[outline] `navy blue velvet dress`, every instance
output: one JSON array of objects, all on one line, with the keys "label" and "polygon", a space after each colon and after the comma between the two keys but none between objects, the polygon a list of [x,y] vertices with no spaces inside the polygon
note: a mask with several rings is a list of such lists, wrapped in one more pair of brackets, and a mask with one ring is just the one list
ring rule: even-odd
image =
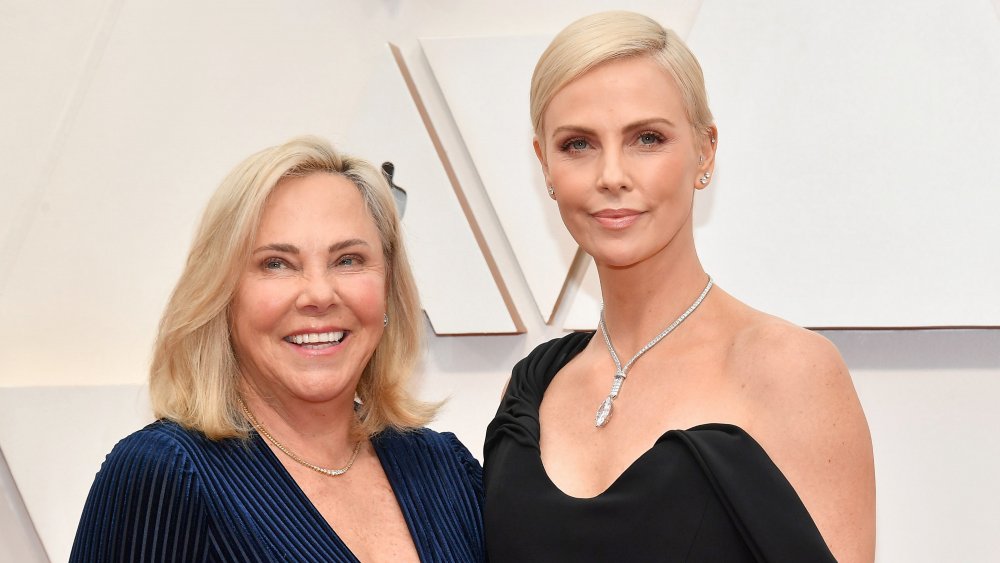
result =
[{"label": "navy blue velvet dress", "polygon": [[[88,496],[70,558],[72,562],[125,561],[358,562],[256,432],[248,442],[234,439],[214,441],[169,421],[158,421],[120,441],[105,460]],[[482,475],[480,465],[454,435],[423,429],[411,432],[384,431],[371,440],[401,509],[422,562],[485,561],[482,524]]]}]

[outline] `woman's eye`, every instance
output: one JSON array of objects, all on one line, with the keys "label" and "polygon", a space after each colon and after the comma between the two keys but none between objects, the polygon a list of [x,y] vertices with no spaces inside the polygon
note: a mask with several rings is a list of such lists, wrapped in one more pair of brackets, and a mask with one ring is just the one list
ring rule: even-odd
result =
[{"label": "woman's eye", "polygon": [[662,137],[655,133],[650,132],[646,132],[641,134],[638,139],[639,143],[643,145],[652,145],[657,143],[661,141]]},{"label": "woman's eye", "polygon": [[586,149],[589,147],[589,143],[586,140],[577,138],[578,139],[572,139],[566,142],[562,146],[562,150],[567,151],[581,151]]},{"label": "woman's eye", "polygon": [[362,262],[358,256],[351,255],[342,257],[337,261],[337,265],[344,266],[357,266]]},{"label": "woman's eye", "polygon": [[268,270],[276,270],[283,269],[286,265],[284,261],[280,259],[274,258],[268,258],[263,263],[263,267]]}]

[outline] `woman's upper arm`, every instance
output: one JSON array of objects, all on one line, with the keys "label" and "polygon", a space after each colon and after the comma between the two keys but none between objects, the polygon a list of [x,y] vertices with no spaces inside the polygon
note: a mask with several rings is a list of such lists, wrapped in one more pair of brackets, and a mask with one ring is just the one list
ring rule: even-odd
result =
[{"label": "woman's upper arm", "polygon": [[207,513],[196,473],[192,468],[188,456],[168,441],[151,437],[140,432],[121,441],[107,457],[95,479],[85,504],[69,561],[201,560],[210,543],[208,537]]},{"label": "woman's upper arm", "polygon": [[837,560],[843,563],[874,561],[875,548],[875,481],[873,455],[870,432],[848,370],[835,346],[820,335],[799,329],[785,335],[782,342],[772,347],[769,364],[766,389],[758,394],[759,437],[764,447],[799,495]]}]

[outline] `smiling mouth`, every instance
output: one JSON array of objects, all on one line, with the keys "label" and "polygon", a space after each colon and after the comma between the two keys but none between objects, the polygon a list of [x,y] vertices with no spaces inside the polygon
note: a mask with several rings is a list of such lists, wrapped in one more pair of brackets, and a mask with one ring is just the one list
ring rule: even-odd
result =
[{"label": "smiling mouth", "polygon": [[342,342],[347,333],[343,331],[317,333],[299,334],[287,336],[282,339],[287,342],[308,349],[322,349],[337,345]]},{"label": "smiling mouth", "polygon": [[597,212],[591,215],[598,223],[608,229],[617,230],[623,229],[635,223],[642,213],[638,211],[629,209],[610,209]]}]

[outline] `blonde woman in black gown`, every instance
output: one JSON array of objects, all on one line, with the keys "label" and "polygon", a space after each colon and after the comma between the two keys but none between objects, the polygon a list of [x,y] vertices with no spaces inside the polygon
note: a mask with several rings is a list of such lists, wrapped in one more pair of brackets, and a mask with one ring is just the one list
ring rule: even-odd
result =
[{"label": "blonde woman in black gown", "polygon": [[849,374],[835,347],[821,336],[754,309],[715,286],[699,260],[693,237],[692,209],[695,190],[710,189],[719,136],[707,103],[700,66],[678,37],[644,15],[612,11],[578,20],[560,33],[540,59],[532,79],[531,110],[536,135],[534,145],[550,194],[575,241],[594,259],[599,274],[604,305],[597,333],[573,334],[542,345],[517,365],[485,442],[486,532],[490,561],[873,561],[875,545],[875,482],[870,434]]}]

